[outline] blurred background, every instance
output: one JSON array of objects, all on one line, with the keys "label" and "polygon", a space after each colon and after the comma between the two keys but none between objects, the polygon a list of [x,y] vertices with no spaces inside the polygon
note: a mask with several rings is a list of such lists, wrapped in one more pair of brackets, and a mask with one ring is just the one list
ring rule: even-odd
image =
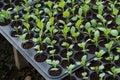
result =
[{"label": "blurred background", "polygon": [[11,44],[0,34],[0,80],[45,80],[31,65],[28,67],[23,68],[19,70],[17,68],[15,65],[13,52],[13,48]]}]

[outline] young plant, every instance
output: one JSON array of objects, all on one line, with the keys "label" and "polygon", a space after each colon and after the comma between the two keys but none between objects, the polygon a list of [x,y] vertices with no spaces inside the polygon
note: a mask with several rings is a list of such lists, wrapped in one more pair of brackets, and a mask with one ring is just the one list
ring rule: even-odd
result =
[{"label": "young plant", "polygon": [[82,76],[84,80],[88,80],[87,72],[84,72],[83,71]]},{"label": "young plant", "polygon": [[115,48],[117,49],[117,52],[120,52],[120,47]]},{"label": "young plant", "polygon": [[77,38],[78,37],[80,33],[78,32],[76,32],[76,30],[74,26],[72,26],[70,30],[72,36],[75,40],[76,43],[78,41]]},{"label": "young plant", "polygon": [[39,42],[40,44],[43,43],[43,37],[42,39],[43,33],[42,29],[39,33],[39,37],[31,39],[35,42]]},{"label": "young plant", "polygon": [[86,67],[90,65],[90,63],[87,63],[87,56],[85,54],[81,59],[81,61],[75,63],[78,65],[81,65],[83,68],[85,72]]},{"label": "young plant", "polygon": [[26,33],[21,35],[15,35],[18,36],[21,40],[22,38],[23,43],[25,43],[29,40],[26,40],[25,36],[26,37]]},{"label": "young plant", "polygon": [[48,1],[44,3],[50,8],[51,11],[53,3],[50,1]]},{"label": "young plant", "polygon": [[117,8],[116,9],[114,4],[110,4],[112,10],[112,14],[116,16],[118,15],[119,11]]},{"label": "young plant", "polygon": [[111,49],[114,43],[114,41],[110,41],[110,42],[105,44],[105,48],[106,48],[108,53],[110,54]]},{"label": "young plant", "polygon": [[84,52],[84,54],[89,50],[87,49],[86,48],[86,43],[91,40],[89,38],[86,42],[78,43],[78,46],[82,48],[82,52]]},{"label": "young plant", "polygon": [[65,46],[67,50],[72,49],[74,45],[72,43],[71,46],[68,42],[64,42],[63,41],[62,46]]},{"label": "young plant", "polygon": [[104,2],[98,2],[96,3],[98,7],[98,14],[102,15],[104,7],[102,3]]},{"label": "young plant", "polygon": [[67,3],[68,3],[72,5],[71,9],[70,9],[73,15],[74,15],[76,5],[75,7],[75,0],[67,0],[66,4]]},{"label": "young plant", "polygon": [[75,65],[71,64],[68,66],[67,67],[67,71],[70,75],[71,78],[73,70],[74,69]]},{"label": "young plant", "polygon": [[115,56],[111,54],[105,59],[111,62],[112,63],[113,63],[117,60],[119,59],[119,55]]},{"label": "young plant", "polygon": [[95,42],[96,48],[98,46],[99,36],[100,38],[100,33],[97,29],[94,33],[94,37],[92,41]]},{"label": "young plant", "polygon": [[55,27],[54,21],[54,17],[51,17],[49,20],[49,21],[46,26],[47,28],[47,30],[49,30],[51,38],[53,38],[54,34],[58,32],[58,31]]},{"label": "young plant", "polygon": [[105,74],[106,73],[100,73],[99,76],[99,80],[104,80]]},{"label": "young plant", "polygon": [[48,8],[44,8],[44,11],[48,16],[49,17],[51,18],[53,15],[52,11]]},{"label": "young plant", "polygon": [[43,53],[43,49],[42,51],[40,47],[42,46],[39,45],[37,45],[33,48],[36,49],[38,54],[42,54]]},{"label": "young plant", "polygon": [[92,25],[96,30],[97,28],[97,21],[94,19],[93,19],[90,21]]},{"label": "young plant", "polygon": [[69,18],[70,14],[69,10],[67,10],[63,12],[63,16],[66,20],[67,24],[69,22]]},{"label": "young plant", "polygon": [[91,37],[91,36],[93,28],[92,28],[90,23],[88,21],[85,25],[85,29],[88,31],[86,32],[88,35],[90,39]]},{"label": "young plant", "polygon": [[38,28],[43,31],[44,26],[44,22],[42,20],[38,19],[36,19],[36,23]]},{"label": "young plant", "polygon": [[49,51],[50,55],[54,58],[55,54],[55,49]]},{"label": "young plant", "polygon": [[56,40],[52,40],[48,37],[46,37],[43,41],[43,42],[48,44],[48,47],[52,47],[53,48],[57,41]]},{"label": "young plant", "polygon": [[18,16],[19,9],[19,6],[16,6],[14,10]]},{"label": "young plant", "polygon": [[104,66],[102,65],[98,66],[92,67],[90,67],[92,71],[93,70],[99,75],[100,70],[103,70],[104,68]]},{"label": "young plant", "polygon": [[30,24],[26,22],[24,22],[24,26],[26,29],[28,33],[29,35],[31,31],[30,28]]},{"label": "young plant", "polygon": [[95,52],[96,58],[93,59],[96,60],[101,61],[102,57],[105,53],[105,51],[103,50],[98,51],[100,52]]},{"label": "young plant", "polygon": [[72,55],[73,55],[73,51],[68,51],[66,55],[67,55],[67,58],[64,58],[69,61],[67,62],[69,62]]},{"label": "young plant", "polygon": [[111,29],[102,27],[100,27],[99,30],[103,31],[104,35],[108,42],[109,36],[110,32],[111,34]]},{"label": "young plant", "polygon": [[0,13],[0,22],[4,23],[5,21],[10,19],[11,17],[10,12],[9,11],[1,10]]},{"label": "young plant", "polygon": [[71,28],[67,26],[69,25],[64,25],[64,27],[62,31],[65,41],[67,38],[67,33],[68,33],[70,29]]},{"label": "young plant", "polygon": [[[82,7],[85,18],[86,18],[87,14],[88,10],[89,12],[90,6],[88,4],[84,4]],[[89,0],[89,1],[90,1],[91,0]]]},{"label": "young plant", "polygon": [[57,5],[62,9],[62,13],[64,10],[64,6],[65,8],[66,2],[64,0],[60,0],[59,4]]},{"label": "young plant", "polygon": [[114,65],[111,69],[112,70],[107,72],[115,78],[117,75],[118,74],[120,73],[120,68],[116,68]]},{"label": "young plant", "polygon": [[106,23],[107,21],[106,20],[102,15],[98,14],[97,15],[97,16],[102,22],[103,27],[106,27]]},{"label": "young plant", "polygon": [[58,70],[57,65],[58,67],[59,61],[60,60],[53,60],[47,59],[46,62],[51,65],[52,65],[52,69],[50,70]]},{"label": "young plant", "polygon": [[79,33],[82,27],[83,27],[82,24],[83,20],[78,20],[75,24],[75,26],[78,31]]}]

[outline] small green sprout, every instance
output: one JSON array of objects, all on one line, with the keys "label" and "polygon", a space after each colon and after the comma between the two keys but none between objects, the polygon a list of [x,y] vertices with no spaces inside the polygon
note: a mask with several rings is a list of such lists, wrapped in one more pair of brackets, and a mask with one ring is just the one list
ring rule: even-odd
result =
[{"label": "small green sprout", "polygon": [[98,45],[99,37],[100,37],[100,33],[97,29],[94,33],[93,43],[94,41],[97,48]]},{"label": "small green sprout", "polygon": [[99,80],[104,80],[105,74],[106,73],[100,73],[99,76]]},{"label": "small green sprout", "polygon": [[10,12],[9,11],[1,10],[0,13],[0,22],[4,23],[6,19],[7,20],[11,18]]},{"label": "small green sprout", "polygon": [[87,73],[88,72],[84,72],[83,71],[82,76],[84,80],[88,80]]},{"label": "small green sprout", "polygon": [[69,63],[71,57],[73,53],[73,51],[68,51],[67,54],[67,58],[64,58],[68,60]]},{"label": "small green sprout", "polygon": [[102,65],[98,66],[92,67],[90,67],[92,71],[93,69],[98,75],[101,69],[102,71],[104,68],[104,66]]},{"label": "small green sprout", "polygon": [[64,0],[60,0],[59,5],[58,5],[62,10],[63,13],[64,9],[64,8],[66,4]]},{"label": "small green sprout", "polygon": [[88,22],[85,24],[85,28],[87,31],[87,35],[88,33],[89,38],[91,38],[91,34],[93,30],[91,26],[90,22]]},{"label": "small green sprout", "polygon": [[103,50],[98,51],[100,52],[95,52],[96,58],[93,59],[95,60],[99,60],[99,62],[102,58],[102,57],[105,53],[105,51]]},{"label": "small green sprout", "polygon": [[51,50],[49,52],[54,59],[55,53],[55,49]]},{"label": "small green sprout", "polygon": [[75,40],[76,43],[78,41],[77,38],[78,37],[80,33],[78,32],[76,32],[76,30],[74,26],[72,26],[70,30],[72,36]]},{"label": "small green sprout", "polygon": [[106,48],[108,53],[110,54],[111,49],[114,43],[114,41],[110,41],[110,42],[105,44],[105,48]]},{"label": "small green sprout", "polygon": [[53,48],[57,41],[56,40],[52,40],[48,37],[47,37],[42,41],[45,43],[49,44],[48,47],[52,47]]},{"label": "small green sprout", "polygon": [[116,68],[114,65],[111,69],[112,70],[107,72],[115,78],[116,77],[119,72],[120,74],[120,68]]},{"label": "small green sprout", "polygon": [[111,62],[111,63],[115,63],[113,62],[119,59],[119,55],[115,56],[111,54],[105,59]]},{"label": "small green sprout", "polygon": [[72,49],[74,45],[72,43],[71,46],[68,42],[64,42],[63,41],[62,46],[64,46],[68,49],[66,50]]},{"label": "small green sprout", "polygon": [[57,67],[60,62],[58,61],[60,60],[53,60],[47,59],[46,62],[51,65],[52,65],[53,68],[50,70],[58,70],[58,68]]},{"label": "small green sprout", "polygon": [[90,63],[87,63],[87,56],[85,54],[81,59],[81,61],[76,62],[77,65],[81,65],[85,71],[86,67],[90,65]]},{"label": "small green sprout", "polygon": [[71,64],[68,66],[67,67],[67,71],[70,75],[71,77],[72,75],[73,70],[75,66],[76,65]]},{"label": "small green sprout", "polygon": [[71,28],[66,25],[64,25],[64,27],[62,31],[63,35],[66,41],[67,37],[67,33],[68,33],[70,29]]}]

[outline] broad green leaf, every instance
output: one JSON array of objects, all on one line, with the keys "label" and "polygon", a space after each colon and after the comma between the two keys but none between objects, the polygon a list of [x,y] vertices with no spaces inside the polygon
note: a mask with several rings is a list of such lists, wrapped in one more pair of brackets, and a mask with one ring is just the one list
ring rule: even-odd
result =
[{"label": "broad green leaf", "polygon": [[120,25],[120,15],[118,15],[116,19],[116,24],[119,25]]},{"label": "broad green leaf", "polygon": [[117,30],[113,29],[111,31],[111,35],[114,36],[118,36],[118,34],[119,34]]}]

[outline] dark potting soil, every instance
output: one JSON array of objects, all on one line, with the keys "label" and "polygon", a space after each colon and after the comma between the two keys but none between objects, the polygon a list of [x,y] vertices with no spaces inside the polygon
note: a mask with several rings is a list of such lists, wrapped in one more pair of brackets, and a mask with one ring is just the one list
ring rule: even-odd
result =
[{"label": "dark potting soil", "polygon": [[74,76],[70,76],[70,75],[66,77],[61,80],[77,80]]},{"label": "dark potting soil", "polygon": [[33,47],[34,45],[34,43],[32,42],[25,42],[27,43],[22,43],[22,47],[25,49],[28,49]]},{"label": "dark potting soil", "polygon": [[83,67],[79,68],[75,73],[75,74],[78,78],[82,78],[83,77],[82,74],[83,72],[87,72],[87,77],[89,74],[89,70],[87,69],[84,70]]},{"label": "dark potting soil", "polygon": [[49,70],[49,74],[52,76],[59,76],[62,72],[61,68],[59,67],[58,66],[58,70],[51,70],[52,68]]},{"label": "dark potting soil", "polygon": [[94,73],[91,73],[90,78],[90,80],[99,80],[99,74],[96,73],[96,72],[92,72]]},{"label": "dark potting soil", "polygon": [[34,57],[37,62],[44,62],[47,58],[48,57],[44,54],[36,54],[35,57]]},{"label": "dark potting soil", "polygon": [[5,26],[9,24],[10,24],[11,20],[10,19],[8,20],[6,20],[6,18],[4,23],[0,22],[0,26]]},{"label": "dark potting soil", "polygon": [[69,60],[64,60],[61,62],[61,66],[64,68],[65,68],[71,64],[72,64],[76,63],[71,59],[68,61]]}]

